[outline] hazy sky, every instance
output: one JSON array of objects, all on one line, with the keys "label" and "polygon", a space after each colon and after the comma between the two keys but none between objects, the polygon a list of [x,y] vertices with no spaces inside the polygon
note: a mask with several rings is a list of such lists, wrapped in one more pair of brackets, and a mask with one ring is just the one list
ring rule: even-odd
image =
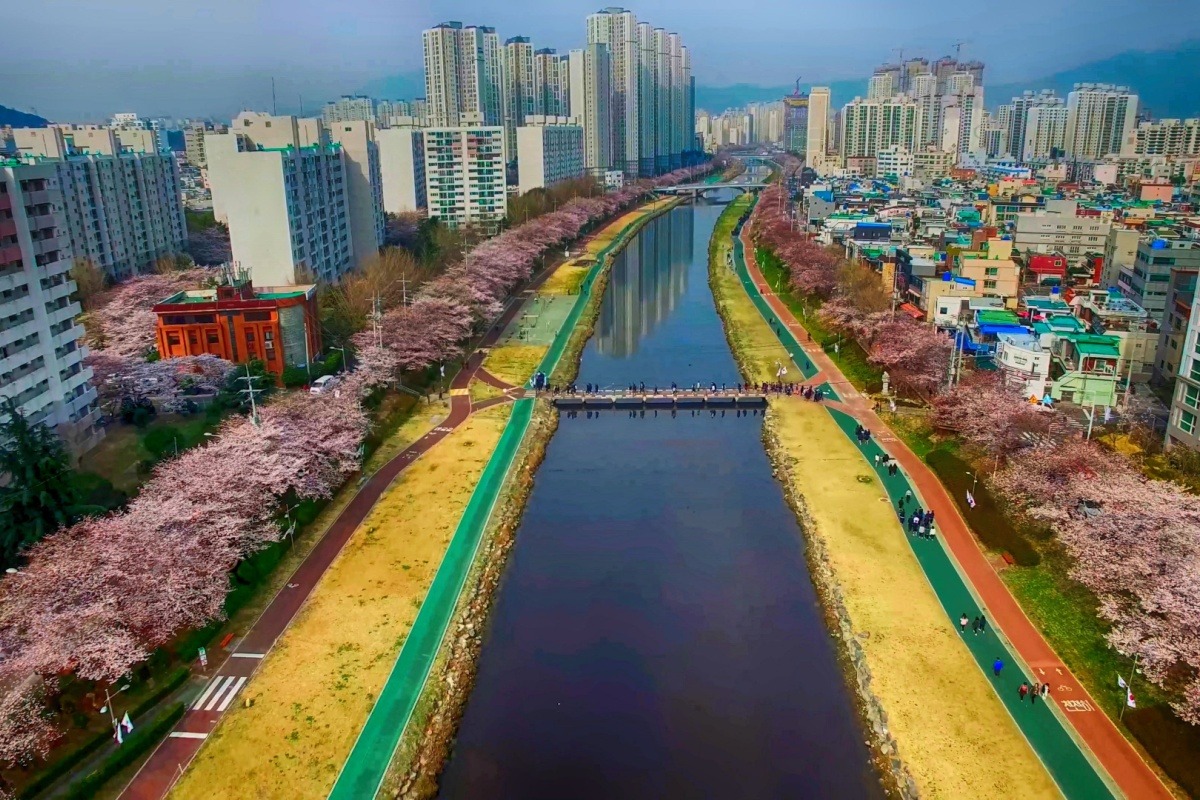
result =
[{"label": "hazy sky", "polygon": [[[447,19],[494,26],[502,38],[529,35],[535,46],[566,50],[583,44],[586,18],[600,3],[571,0],[208,0],[197,3],[162,0],[42,0],[5,4],[3,25],[10,33],[0,51],[0,102],[64,121],[96,119],[123,109],[150,115],[229,115],[244,107],[269,108],[271,75],[276,77],[281,111],[302,96],[308,110],[339,94],[355,92],[375,78],[421,71],[420,30]],[[847,0],[819,2],[800,0],[652,0],[628,6],[640,18],[684,35],[698,83],[783,85],[801,75],[805,84],[861,76],[902,46],[907,54],[936,57],[952,52],[955,40],[966,40],[963,54],[986,62],[988,83],[1034,78],[1126,50],[1165,48],[1200,35],[1200,0],[1010,0],[1001,4],[942,0]]]}]

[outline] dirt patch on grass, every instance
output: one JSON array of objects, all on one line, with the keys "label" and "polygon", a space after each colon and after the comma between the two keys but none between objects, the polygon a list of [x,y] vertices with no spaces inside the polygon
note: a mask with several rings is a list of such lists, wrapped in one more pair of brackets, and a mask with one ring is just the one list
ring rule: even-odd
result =
[{"label": "dirt patch on grass", "polygon": [[900,787],[923,797],[984,797],[1059,798],[1057,789],[950,625],[910,548],[878,480],[829,415],[818,405],[783,398],[772,401],[765,437],[791,504],[797,511],[808,538],[810,567],[852,659],[858,685],[881,754],[890,760],[893,774],[907,770],[915,786]]},{"label": "dirt patch on grass", "polygon": [[399,476],[330,568],[299,615],[240,696],[238,708],[225,716],[172,794],[174,798],[250,797],[261,798],[325,798],[331,788],[391,668],[471,494],[502,433],[511,409],[500,405],[477,414]]},{"label": "dirt patch on grass", "polygon": [[498,378],[516,386],[524,385],[533,375],[549,348],[542,345],[507,344],[491,349],[483,363],[483,368]]}]

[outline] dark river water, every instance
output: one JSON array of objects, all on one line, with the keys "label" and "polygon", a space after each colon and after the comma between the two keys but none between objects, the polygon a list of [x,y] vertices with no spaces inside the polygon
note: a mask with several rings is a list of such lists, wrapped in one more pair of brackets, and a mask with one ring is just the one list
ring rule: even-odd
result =
[{"label": "dark river water", "polygon": [[[576,798],[871,798],[882,797],[806,566],[802,534],[776,483],[761,442],[762,412],[740,417],[732,408],[727,414],[611,411],[562,418],[536,479],[487,631],[477,678],[450,762],[441,780],[441,798],[565,799]],[[706,270],[708,240],[721,206],[681,206],[648,225],[616,260],[595,335],[584,353],[579,381],[605,385],[736,382],[739,378],[710,295]]]}]

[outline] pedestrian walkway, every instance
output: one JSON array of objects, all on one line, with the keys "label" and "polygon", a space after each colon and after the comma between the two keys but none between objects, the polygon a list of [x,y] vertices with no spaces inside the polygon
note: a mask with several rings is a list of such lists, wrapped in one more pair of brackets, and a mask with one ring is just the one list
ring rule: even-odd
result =
[{"label": "pedestrian walkway", "polygon": [[[893,505],[911,495],[903,505],[911,514],[917,507],[934,512],[935,540],[909,536],[910,545],[955,630],[961,614],[985,616],[989,624],[984,634],[965,633],[964,642],[981,668],[994,683],[998,695],[1066,798],[1170,798],[1171,794],[1065,666],[1023,612],[996,573],[957,508],[934,473],[903,442],[889,432],[884,422],[874,413],[870,399],[848,391],[845,398],[825,404],[846,435],[853,437],[856,428],[862,424],[876,434],[865,444],[860,444],[866,464],[873,465],[875,456],[887,453],[900,464],[898,474],[890,477],[882,466],[875,469]],[[736,267],[749,293],[779,335],[798,323],[787,307],[773,292],[756,264],[746,225],[735,250]],[[809,342],[804,354],[817,368],[807,381],[850,385],[822,349]],[[1050,684],[1049,702],[1021,700],[1017,689],[1023,681]],[[998,657],[1006,665],[999,676],[993,676],[993,663]],[[789,338],[779,337],[790,348]]]}]

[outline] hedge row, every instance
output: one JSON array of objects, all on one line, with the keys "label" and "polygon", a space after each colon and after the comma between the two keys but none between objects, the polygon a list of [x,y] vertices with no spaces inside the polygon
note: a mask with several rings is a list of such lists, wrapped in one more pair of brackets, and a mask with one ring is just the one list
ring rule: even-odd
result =
[{"label": "hedge row", "polygon": [[184,714],[187,704],[179,703],[164,715],[148,725],[138,728],[124,740],[124,744],[110,756],[103,761],[96,769],[71,785],[64,796],[68,800],[82,800],[95,797],[103,785],[127,767],[137,761],[158,743]]}]

